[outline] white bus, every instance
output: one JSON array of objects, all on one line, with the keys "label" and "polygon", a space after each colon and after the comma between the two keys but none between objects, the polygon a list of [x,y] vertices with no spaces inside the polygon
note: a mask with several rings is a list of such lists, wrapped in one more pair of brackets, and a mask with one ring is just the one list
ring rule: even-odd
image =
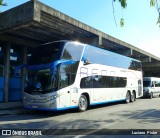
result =
[{"label": "white bus", "polygon": [[155,96],[160,96],[160,78],[154,77],[144,77],[143,80],[143,96],[146,97],[150,97],[151,99]]},{"label": "white bus", "polygon": [[85,111],[89,106],[99,104],[121,101],[126,101],[126,103],[132,102],[143,95],[142,76],[142,71],[141,62],[137,60],[117,54],[112,52],[89,45],[71,41],[61,41],[57,42],[53,42],[45,44],[36,49],[30,56],[30,60],[27,65],[23,65],[17,68],[16,73],[20,68],[25,67],[27,71],[27,75],[25,84],[24,95],[24,99],[23,103],[25,108],[41,110],[62,110],[72,108],[77,108],[81,111]]}]

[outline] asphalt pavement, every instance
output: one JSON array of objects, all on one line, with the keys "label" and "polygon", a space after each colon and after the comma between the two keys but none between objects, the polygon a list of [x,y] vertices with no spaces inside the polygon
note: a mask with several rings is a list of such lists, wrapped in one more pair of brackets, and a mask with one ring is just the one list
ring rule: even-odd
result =
[{"label": "asphalt pavement", "polygon": [[7,103],[0,103],[0,116],[9,115],[14,115],[23,114],[27,113],[27,110],[23,108],[23,106],[22,102],[9,102]]}]

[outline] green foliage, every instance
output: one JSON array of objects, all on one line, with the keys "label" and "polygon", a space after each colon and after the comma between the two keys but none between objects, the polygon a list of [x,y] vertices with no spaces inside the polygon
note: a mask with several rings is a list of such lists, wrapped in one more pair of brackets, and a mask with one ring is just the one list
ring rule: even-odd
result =
[{"label": "green foliage", "polygon": [[151,7],[155,7],[157,11],[159,16],[158,15],[157,26],[158,24],[160,28],[160,1],[156,0],[150,0],[150,5]]},{"label": "green foliage", "polygon": [[[119,0],[119,2],[120,4],[123,9],[127,8],[127,0]],[[123,27],[124,25],[124,19],[122,15],[122,18],[120,20],[120,26]],[[112,4],[113,7],[113,13],[116,26],[117,26],[115,16],[114,12],[115,14],[114,6]],[[116,0],[112,0],[112,3],[115,2],[116,2]]]},{"label": "green foliage", "polygon": [[[157,11],[158,12],[159,16],[158,16],[157,24],[159,25],[160,28],[160,0],[150,0],[150,5],[151,7],[156,7]],[[122,8],[125,9],[127,7],[127,0],[119,0],[119,2],[121,5]],[[123,18],[120,19],[120,25],[122,27],[124,26],[124,19]],[[116,0],[113,0],[113,2],[116,2]],[[122,17],[124,17],[122,16]]]},{"label": "green foliage", "polygon": [[[120,3],[122,8],[126,8],[127,6],[127,0],[119,0]],[[112,0],[115,2],[116,2],[116,0]]]},{"label": "green foliage", "polygon": [[150,0],[150,6],[153,7],[157,4],[156,3],[155,0]]},{"label": "green foliage", "polygon": [[124,19],[122,17],[120,20],[120,26],[123,27],[124,25]]},{"label": "green foliage", "polygon": [[3,3],[3,0],[0,0],[0,5],[4,4]]},{"label": "green foliage", "polygon": [[7,6],[7,3],[3,3],[3,0],[0,0],[0,6]]},{"label": "green foliage", "polygon": [[127,2],[126,1],[128,0],[119,0],[120,3],[122,8],[126,8],[127,6]]},{"label": "green foliage", "polygon": [[159,26],[160,28],[160,14],[157,21],[157,23]]}]

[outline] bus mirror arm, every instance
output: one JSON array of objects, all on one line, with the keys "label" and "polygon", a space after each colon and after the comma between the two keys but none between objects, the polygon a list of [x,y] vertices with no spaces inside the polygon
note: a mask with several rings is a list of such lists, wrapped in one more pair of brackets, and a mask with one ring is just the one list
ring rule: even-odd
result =
[{"label": "bus mirror arm", "polygon": [[28,66],[26,65],[28,64],[24,64],[20,66],[17,66],[14,71],[14,77],[18,77],[18,71],[23,68]]},{"label": "bus mirror arm", "polygon": [[152,87],[154,87],[154,83],[152,81],[151,86]]},{"label": "bus mirror arm", "polygon": [[90,62],[86,59],[85,59],[83,64],[86,65],[87,65],[92,63]]},{"label": "bus mirror arm", "polygon": [[51,65],[51,68],[50,68],[52,76],[52,79],[54,79],[55,71],[56,67],[61,64],[64,65],[74,64],[76,61],[74,60],[58,60],[54,61]]}]

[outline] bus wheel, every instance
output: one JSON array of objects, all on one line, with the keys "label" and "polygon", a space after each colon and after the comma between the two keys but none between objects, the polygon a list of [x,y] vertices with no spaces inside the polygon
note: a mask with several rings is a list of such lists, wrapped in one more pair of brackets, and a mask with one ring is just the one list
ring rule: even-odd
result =
[{"label": "bus wheel", "polygon": [[133,92],[131,96],[131,102],[134,102],[136,99],[135,93]]},{"label": "bus wheel", "polygon": [[128,103],[131,101],[131,96],[130,92],[127,92],[126,97],[126,98],[125,102]]},{"label": "bus wheel", "polygon": [[88,104],[86,96],[82,94],[80,97],[78,105],[78,108],[80,112],[83,112],[87,110]]},{"label": "bus wheel", "polygon": [[154,98],[153,97],[153,93],[151,91],[150,95],[150,99]]}]

